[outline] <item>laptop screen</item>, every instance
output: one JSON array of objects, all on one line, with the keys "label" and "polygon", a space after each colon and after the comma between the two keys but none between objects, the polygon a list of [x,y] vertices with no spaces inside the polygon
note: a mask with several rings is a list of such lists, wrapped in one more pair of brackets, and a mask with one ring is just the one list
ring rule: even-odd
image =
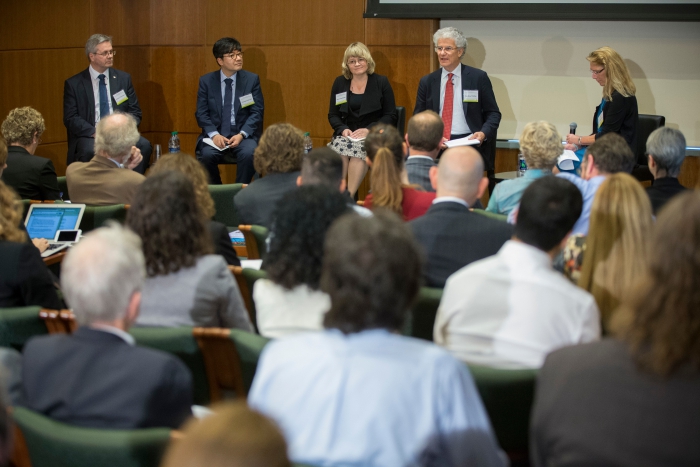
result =
[{"label": "laptop screen", "polygon": [[31,238],[43,238],[53,240],[58,230],[70,230],[77,229],[84,209],[84,205],[71,206],[71,205],[60,206],[32,205],[25,223],[28,234]]}]

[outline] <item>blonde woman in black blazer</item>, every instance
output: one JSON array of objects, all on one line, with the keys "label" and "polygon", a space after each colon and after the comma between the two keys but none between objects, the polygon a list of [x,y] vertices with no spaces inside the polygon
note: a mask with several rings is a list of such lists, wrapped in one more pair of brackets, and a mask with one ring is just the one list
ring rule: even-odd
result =
[{"label": "blonde woman in black blazer", "polygon": [[344,168],[348,178],[347,189],[353,197],[367,172],[366,155],[364,148],[364,139],[372,126],[380,122],[396,126],[397,115],[393,91],[387,77],[374,73],[375,63],[367,47],[359,42],[354,42],[346,49],[342,64],[343,75],[336,78],[331,91],[328,118],[334,132],[330,147],[343,156]]}]

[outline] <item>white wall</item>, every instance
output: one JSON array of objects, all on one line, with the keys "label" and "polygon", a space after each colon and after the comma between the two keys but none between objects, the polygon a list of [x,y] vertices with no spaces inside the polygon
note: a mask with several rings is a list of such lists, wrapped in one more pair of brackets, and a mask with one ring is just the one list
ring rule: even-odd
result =
[{"label": "white wall", "polygon": [[667,125],[682,130],[689,145],[700,146],[700,23],[673,22],[473,21],[443,20],[440,27],[453,26],[461,30],[468,38],[468,48],[462,63],[483,69],[489,74],[503,116],[499,130],[498,138],[518,138],[525,124],[534,120],[548,120],[555,124],[562,134],[568,133],[568,123],[575,121],[579,126],[578,134],[590,134],[594,109],[602,97],[602,89],[591,77],[586,56],[600,46],[608,45],[615,49],[625,60],[637,88],[639,113],[665,115]]}]

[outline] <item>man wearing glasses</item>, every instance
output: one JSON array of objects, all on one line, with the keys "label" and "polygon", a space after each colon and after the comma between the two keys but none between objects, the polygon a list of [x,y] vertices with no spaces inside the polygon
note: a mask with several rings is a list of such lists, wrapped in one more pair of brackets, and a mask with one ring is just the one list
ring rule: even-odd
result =
[{"label": "man wearing glasses", "polygon": [[447,27],[437,31],[433,37],[435,48],[441,68],[420,80],[414,114],[427,110],[432,110],[440,114],[444,123],[443,141],[466,137],[479,140],[477,148],[484,160],[484,164],[492,184],[496,138],[501,116],[488,75],[481,70],[461,64],[461,60],[467,47],[467,40],[460,31],[452,27]]},{"label": "man wearing glasses", "polygon": [[253,156],[258,140],[262,133],[264,106],[259,77],[253,73],[242,70],[243,62],[243,54],[240,43],[235,38],[225,37],[217,41],[213,47],[213,54],[220,69],[200,77],[195,116],[202,131],[197,142],[197,157],[209,174],[211,184],[221,184],[221,179],[217,164],[226,163],[237,163],[236,183],[250,183],[254,175]]},{"label": "man wearing glasses", "polygon": [[[85,50],[90,63],[88,68],[66,80],[64,86],[64,115],[63,120],[67,130],[68,144],[67,165],[77,161],[88,162],[94,155],[94,139],[96,126],[100,119],[115,112],[127,113],[135,117],[137,125],[141,122],[142,113],[129,73],[112,68],[116,51],[112,48],[112,37],[101,34],[94,34],[88,40],[85,46]],[[146,171],[152,150],[152,145],[141,135],[136,145],[144,159],[134,170],[142,174]]]}]

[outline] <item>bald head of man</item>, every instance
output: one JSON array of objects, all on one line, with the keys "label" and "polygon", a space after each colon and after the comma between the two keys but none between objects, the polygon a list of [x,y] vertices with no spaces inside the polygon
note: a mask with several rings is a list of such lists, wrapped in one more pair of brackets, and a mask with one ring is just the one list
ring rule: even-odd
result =
[{"label": "bald head of man", "polygon": [[431,169],[430,174],[431,183],[437,194],[437,198],[450,196],[463,199],[471,208],[488,187],[488,179],[483,176],[484,167],[482,157],[474,148],[466,146],[447,149],[442,155],[438,166]]}]

